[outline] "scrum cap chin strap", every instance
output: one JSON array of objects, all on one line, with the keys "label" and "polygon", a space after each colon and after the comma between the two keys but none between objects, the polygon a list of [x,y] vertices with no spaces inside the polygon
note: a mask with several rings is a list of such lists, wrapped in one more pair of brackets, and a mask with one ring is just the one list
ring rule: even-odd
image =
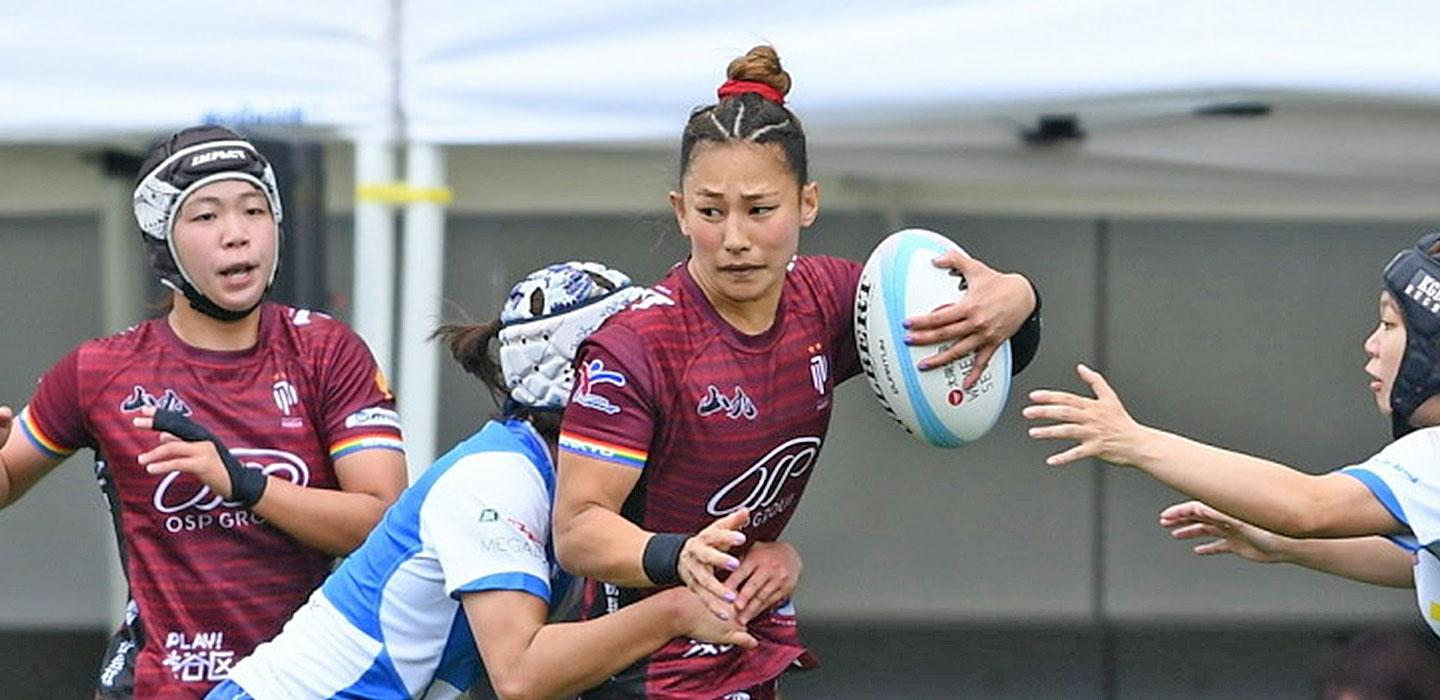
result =
[{"label": "scrum cap chin strap", "polygon": [[1385,286],[1396,302],[1405,324],[1407,344],[1391,391],[1392,429],[1396,439],[1416,429],[1410,422],[1414,412],[1425,400],[1440,392],[1440,262],[1427,251],[1440,240],[1440,232],[1425,235],[1413,247],[1402,250],[1387,264],[1384,274]]}]

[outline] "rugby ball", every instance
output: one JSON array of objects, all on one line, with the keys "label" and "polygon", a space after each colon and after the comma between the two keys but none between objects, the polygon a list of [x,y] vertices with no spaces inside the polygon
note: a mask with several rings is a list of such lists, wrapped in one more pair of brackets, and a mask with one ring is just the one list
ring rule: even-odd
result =
[{"label": "rugby ball", "polygon": [[921,372],[918,362],[952,345],[954,341],[936,345],[906,345],[904,320],[961,300],[966,292],[966,280],[956,271],[932,265],[932,259],[953,249],[968,256],[959,245],[936,232],[910,227],[887,236],[870,254],[859,280],[855,302],[855,335],[863,372],[882,407],[913,437],[935,447],[952,448],[964,446],[986,434],[995,425],[1007,401],[1011,376],[1011,351],[1008,339],[994,355],[979,380],[969,391],[962,388],[963,381],[973,365],[974,352],[943,366]]}]

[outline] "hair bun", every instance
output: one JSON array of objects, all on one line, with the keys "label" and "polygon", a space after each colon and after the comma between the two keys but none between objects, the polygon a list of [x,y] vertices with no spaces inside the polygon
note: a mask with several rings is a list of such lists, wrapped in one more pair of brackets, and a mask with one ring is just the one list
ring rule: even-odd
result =
[{"label": "hair bun", "polygon": [[746,54],[731,61],[727,68],[727,78],[731,81],[760,83],[769,86],[783,98],[789,93],[792,83],[790,76],[782,67],[779,56],[773,47],[768,45],[759,45],[749,50]]}]

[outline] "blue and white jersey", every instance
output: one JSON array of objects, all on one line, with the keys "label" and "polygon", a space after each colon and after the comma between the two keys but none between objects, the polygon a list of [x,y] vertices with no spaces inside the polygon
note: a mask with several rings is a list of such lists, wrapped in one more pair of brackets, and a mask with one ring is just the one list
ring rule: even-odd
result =
[{"label": "blue and white jersey", "polygon": [[480,670],[477,648],[459,601],[461,593],[520,589],[548,601],[563,599],[568,580],[555,563],[549,541],[555,478],[551,456],[544,441],[526,421],[491,422],[436,462],[394,503],[360,549],[347,558],[273,639],[235,667],[230,678],[258,700],[315,698],[416,699],[456,698],[473,684]]},{"label": "blue and white jersey", "polygon": [[1435,634],[1440,635],[1440,427],[1432,427],[1413,432],[1392,443],[1363,463],[1345,468],[1340,471],[1360,480],[1397,520],[1409,528],[1410,533],[1388,536],[1391,540],[1416,555],[1414,575],[1418,605],[1422,616]]}]

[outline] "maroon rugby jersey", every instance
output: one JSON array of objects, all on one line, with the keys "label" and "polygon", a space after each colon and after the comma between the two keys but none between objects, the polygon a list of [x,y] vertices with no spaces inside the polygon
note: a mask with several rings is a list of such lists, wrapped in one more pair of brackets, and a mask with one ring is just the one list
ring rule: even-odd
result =
[{"label": "maroon rugby jersey", "polygon": [[332,561],[327,554],[303,545],[248,510],[225,503],[193,477],[184,474],[148,475],[136,457],[159,444],[159,433],[134,427],[131,422],[145,405],[180,410],[216,435],[243,464],[308,487],[338,488],[334,459],[362,449],[400,449],[400,434],[389,390],[364,342],[346,326],[322,314],[267,303],[261,307],[258,344],[244,351],[206,351],[183,344],[163,318],[147,321],[119,334],[83,343],[45,374],[18,424],[38,449],[59,459],[85,446],[95,450],[97,476],[111,506],[132,601],[138,610],[134,698],[200,698],[255,646],[271,637],[327,575]]},{"label": "maroon rugby jersey", "polygon": [[[674,303],[643,302],[606,322],[578,351],[576,386],[562,424],[561,449],[644,470],[623,508],[624,515],[648,531],[697,532],[722,515],[746,506],[752,518],[745,531],[750,541],[775,541],[791,517],[812,473],[831,418],[834,386],[860,372],[853,334],[853,302],[861,265],[841,258],[798,256],[787,273],[774,326],[760,336],[745,336],[719,317],[682,262],[654,288]],[[762,647],[751,652],[678,639],[587,697],[712,698],[765,682],[779,675],[802,651],[789,605],[751,624]],[[587,582],[586,616],[595,616],[635,600],[640,593]]]}]

